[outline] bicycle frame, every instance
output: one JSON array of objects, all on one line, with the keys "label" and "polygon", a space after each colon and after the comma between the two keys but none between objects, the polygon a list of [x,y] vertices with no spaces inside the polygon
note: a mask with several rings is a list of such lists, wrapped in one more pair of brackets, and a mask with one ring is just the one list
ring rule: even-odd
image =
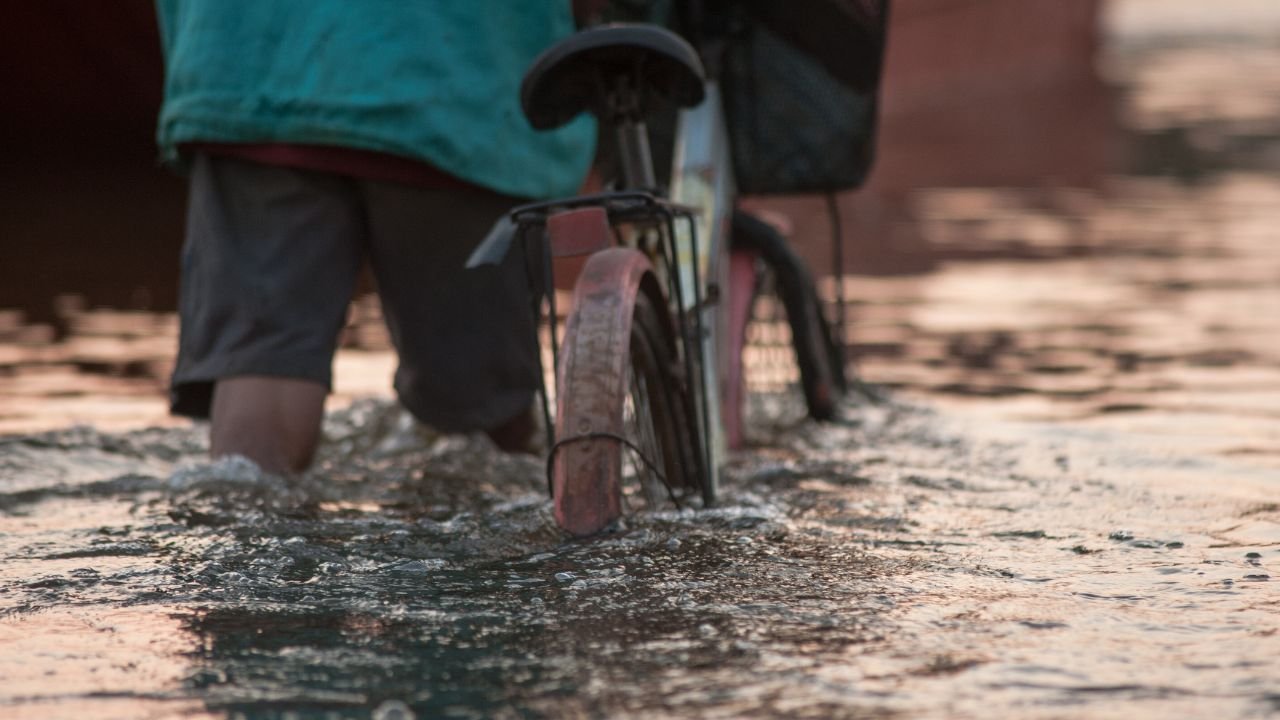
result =
[{"label": "bicycle frame", "polygon": [[[701,105],[679,112],[667,198],[675,205],[692,210],[692,223],[674,224],[674,271],[679,275],[678,282],[668,284],[678,289],[674,312],[682,317],[690,310],[697,316],[685,329],[698,335],[684,337],[686,352],[697,352],[698,361],[694,366],[701,375],[695,395],[695,404],[704,442],[704,467],[716,483],[728,450],[722,412],[722,385],[727,375],[725,344],[729,336],[727,305],[729,294],[729,234],[735,194],[728,138],[718,84],[708,78],[705,97]],[[651,188],[654,184],[653,164],[643,123],[633,123],[617,128],[621,172],[624,183],[630,188]],[[660,276],[667,270],[660,264],[655,269]]]},{"label": "bicycle frame", "polygon": [[[498,223],[470,257],[468,267],[500,261],[517,239],[535,292],[530,300],[536,328],[549,322],[551,352],[555,363],[557,415],[553,421],[546,385],[541,396],[548,434],[547,474],[558,524],[579,537],[600,531],[622,516],[622,450],[630,450],[635,474],[650,495],[659,480],[676,507],[693,492],[700,492],[704,505],[713,505],[729,444],[741,444],[742,347],[759,275],[766,266],[780,270],[790,289],[783,297],[790,323],[811,341],[795,345],[811,417],[830,417],[834,391],[843,387],[832,375],[825,322],[808,274],[776,229],[735,210],[736,191],[721,93],[715,74],[724,47],[712,37],[700,51],[662,27],[624,24],[588,29],[545,50],[527,72],[521,88],[521,106],[534,128],[553,129],[588,110],[615,130],[621,178],[616,190],[520,206]],[[662,99],[683,108],[677,118],[670,183],[664,190],[657,181],[645,121],[660,108]],[[582,257],[563,342],[557,331],[555,258]],[[640,444],[625,436],[627,421]]]},{"label": "bicycle frame", "polygon": [[[728,331],[725,310],[728,293],[728,246],[734,191],[727,136],[718,88],[709,80],[705,100],[698,106],[679,113],[668,197],[658,197],[642,186],[652,184],[652,162],[642,124],[618,128],[623,183],[639,187],[520,206],[511,212],[512,227],[496,229],[483,244],[503,248],[514,238],[541,258],[541,273],[530,267],[531,279],[541,282],[546,292],[553,363],[560,365],[552,260],[556,257],[589,255],[616,244],[636,247],[644,233],[616,236],[596,225],[591,243],[574,247],[556,247],[556,241],[537,242],[554,223],[553,216],[587,208],[600,208],[606,220],[582,219],[617,226],[629,223],[656,225],[668,248],[655,252],[653,272],[666,289],[676,333],[680,336],[703,445],[702,468],[715,483],[728,453],[721,411],[721,387],[727,354],[721,351]],[[555,425],[544,391],[544,418],[549,429]],[[544,316],[539,297],[533,310],[540,324]],[[482,256],[506,250],[478,249],[472,263]],[[549,437],[552,447],[565,438]],[[495,242],[498,235],[507,235],[506,242]]]},{"label": "bicycle frame", "polygon": [[735,194],[728,140],[718,84],[708,80],[705,99],[700,106],[681,111],[678,119],[669,194],[673,202],[696,209],[694,219],[696,238],[677,227],[677,272],[681,273],[682,306],[696,309],[701,316],[702,392],[697,404],[707,447],[707,469],[717,479],[726,455],[726,441],[721,411],[722,381],[726,374],[724,346],[729,332],[726,309],[729,293],[729,232]]}]

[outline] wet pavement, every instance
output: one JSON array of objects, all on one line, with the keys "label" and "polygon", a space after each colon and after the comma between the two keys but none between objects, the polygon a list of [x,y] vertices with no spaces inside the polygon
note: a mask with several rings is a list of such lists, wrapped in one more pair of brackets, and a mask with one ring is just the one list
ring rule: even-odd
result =
[{"label": "wet pavement", "polygon": [[[851,333],[862,377],[890,390],[887,403],[848,402],[836,424],[804,421],[776,322],[752,327],[750,446],[732,459],[721,508],[640,516],[604,539],[569,541],[553,525],[540,460],[499,454],[481,437],[440,436],[415,425],[385,397],[392,360],[373,303],[358,303],[337,364],[337,391],[317,469],[298,479],[273,478],[237,461],[207,462],[205,430],[165,419],[162,389],[175,339],[172,315],[87,309],[68,298],[55,330],[0,311],[0,544],[0,718],[661,717],[1262,717],[1280,715],[1280,253],[1280,99],[1280,42],[1254,21],[1195,28],[1177,20],[1191,2],[1159,0],[1171,8],[1153,31],[1150,14],[1112,18],[1127,39],[1103,63],[1125,92],[1122,107],[1134,150],[1135,171],[1094,190],[963,189],[921,192],[917,209],[935,269],[924,275],[849,278]],[[1245,19],[1272,14],[1269,3],[1237,2]]]}]

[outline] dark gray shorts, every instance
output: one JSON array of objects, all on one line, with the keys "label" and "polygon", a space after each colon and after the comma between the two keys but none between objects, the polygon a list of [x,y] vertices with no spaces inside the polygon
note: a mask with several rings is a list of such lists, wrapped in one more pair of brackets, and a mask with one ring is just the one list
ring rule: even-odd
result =
[{"label": "dark gray shorts", "polygon": [[182,416],[208,417],[214,383],[220,378],[253,375],[309,380],[331,387],[333,357],[362,262],[370,261],[391,337],[400,357],[393,385],[401,401],[419,420],[449,432],[493,427],[530,406],[537,385],[537,362],[526,275],[520,253],[512,252],[503,266],[465,270],[465,260],[496,219],[519,201],[477,190],[433,190],[201,155],[195,159],[190,184],[186,237],[182,258],[179,351],[171,388],[171,411]]}]

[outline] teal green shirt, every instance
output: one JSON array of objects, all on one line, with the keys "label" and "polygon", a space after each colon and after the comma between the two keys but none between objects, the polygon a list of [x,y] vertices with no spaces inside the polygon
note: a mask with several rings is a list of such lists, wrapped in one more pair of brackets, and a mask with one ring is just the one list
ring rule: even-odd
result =
[{"label": "teal green shirt", "polygon": [[574,194],[587,170],[594,146],[594,122],[584,117],[555,132],[534,132],[519,109],[518,91],[524,71],[539,52],[573,30],[569,1],[545,0],[156,0],[166,65],[165,96],[156,133],[164,161],[178,161],[177,145],[186,142],[274,142],[332,145],[378,151],[421,160],[461,178],[515,196],[538,198]]}]

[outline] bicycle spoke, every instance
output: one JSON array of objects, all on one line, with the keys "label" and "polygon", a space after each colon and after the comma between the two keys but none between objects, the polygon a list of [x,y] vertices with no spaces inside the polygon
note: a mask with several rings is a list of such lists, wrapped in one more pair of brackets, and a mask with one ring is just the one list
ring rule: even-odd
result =
[{"label": "bicycle spoke", "polygon": [[671,497],[671,492],[664,478],[660,477],[648,463],[660,468],[665,465],[665,458],[654,432],[654,419],[649,402],[650,389],[643,376],[627,368],[627,385],[629,392],[624,403],[624,436],[636,445],[644,457],[637,457],[637,451],[629,448],[623,453],[629,469],[624,468],[624,500],[632,512],[636,509],[631,504],[635,496],[642,497],[645,507],[651,509],[660,506],[665,498]]}]

